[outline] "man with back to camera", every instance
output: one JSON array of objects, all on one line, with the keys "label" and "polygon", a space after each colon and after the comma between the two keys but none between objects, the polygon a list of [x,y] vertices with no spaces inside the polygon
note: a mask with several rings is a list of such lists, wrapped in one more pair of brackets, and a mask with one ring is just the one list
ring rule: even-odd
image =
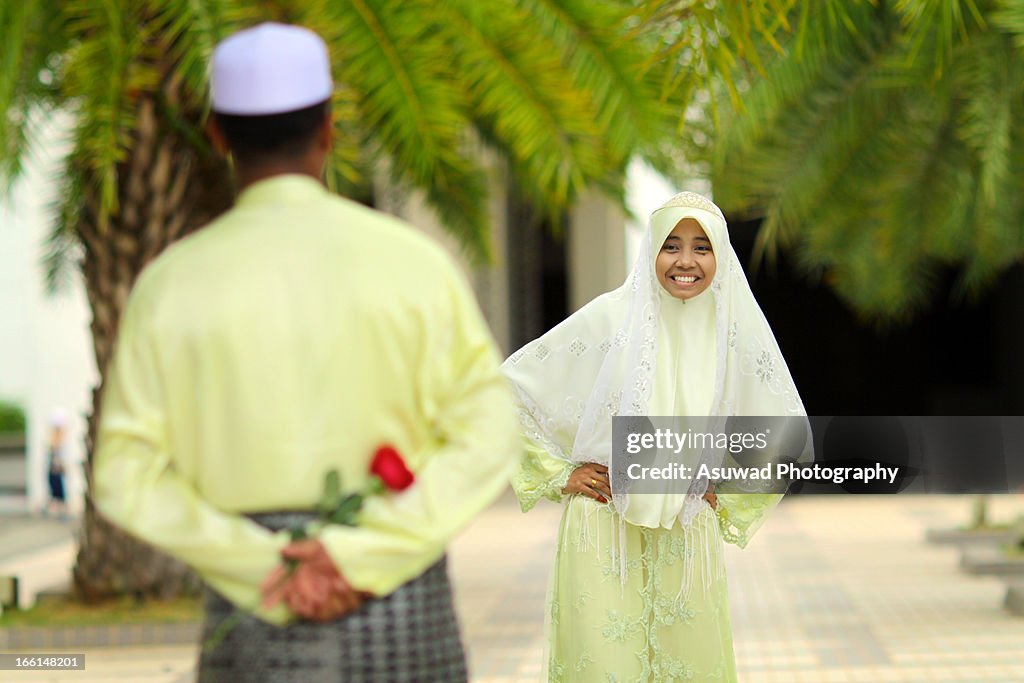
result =
[{"label": "man with back to camera", "polygon": [[[218,45],[213,55],[211,137],[218,150],[231,153],[241,191],[233,210],[169,248],[142,272],[127,303],[107,381],[94,466],[94,496],[98,509],[123,529],[190,564],[210,586],[204,642],[235,607],[251,610],[218,646],[203,648],[199,665],[199,681],[304,681],[465,681],[466,668],[445,567],[444,545],[503,490],[518,454],[518,433],[509,391],[498,369],[498,354],[470,291],[443,250],[398,220],[329,194],[320,181],[332,136],[329,102],[333,88],[326,45],[310,30],[278,24],[265,24],[235,34]],[[312,519],[327,470],[339,469],[345,492],[365,487],[373,454],[386,444],[398,450],[416,477],[407,491],[368,496],[357,527],[330,525],[312,539],[290,543],[286,529]],[[294,572],[282,578],[282,557],[297,562]]]}]

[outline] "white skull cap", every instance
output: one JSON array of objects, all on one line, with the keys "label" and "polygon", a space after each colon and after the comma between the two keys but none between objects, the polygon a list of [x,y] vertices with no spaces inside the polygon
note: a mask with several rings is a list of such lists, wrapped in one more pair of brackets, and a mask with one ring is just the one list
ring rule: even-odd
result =
[{"label": "white skull cap", "polygon": [[238,32],[222,41],[214,50],[211,75],[212,105],[214,111],[230,115],[257,116],[280,114],[305,108],[330,99],[333,89],[328,51],[323,40],[310,29],[277,23],[264,23],[255,27]]}]

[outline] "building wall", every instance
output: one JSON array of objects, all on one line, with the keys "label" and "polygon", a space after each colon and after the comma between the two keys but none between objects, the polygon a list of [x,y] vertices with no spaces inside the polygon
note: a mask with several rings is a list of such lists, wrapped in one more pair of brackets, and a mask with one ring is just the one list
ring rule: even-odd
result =
[{"label": "building wall", "polygon": [[569,220],[568,245],[569,291],[569,305],[571,311],[576,311],[596,296],[616,288],[624,282],[627,273],[625,223],[625,214],[616,203],[596,193],[588,193],[580,199]]},{"label": "building wall", "polygon": [[81,510],[84,479],[80,465],[84,457],[85,416],[89,411],[91,389],[97,381],[89,328],[90,316],[82,282],[76,270],[64,289],[54,294],[46,293],[43,260],[50,223],[48,208],[58,190],[54,181],[59,171],[58,156],[62,149],[62,133],[67,130],[68,120],[61,117],[45,126],[25,172],[6,199],[0,202],[0,397],[17,401],[27,412],[27,506],[37,511],[48,501],[46,444],[51,416],[60,411],[68,416],[66,447],[67,467],[66,485],[70,507],[75,511]]}]

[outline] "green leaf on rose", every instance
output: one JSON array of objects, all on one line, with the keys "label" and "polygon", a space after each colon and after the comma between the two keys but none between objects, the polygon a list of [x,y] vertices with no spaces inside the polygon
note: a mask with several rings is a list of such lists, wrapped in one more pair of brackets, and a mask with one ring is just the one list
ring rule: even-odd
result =
[{"label": "green leaf on rose", "polygon": [[329,516],[333,510],[337,509],[342,502],[341,483],[340,472],[336,469],[331,469],[326,474],[324,479],[323,496],[319,505],[322,516]]},{"label": "green leaf on rose", "polygon": [[354,526],[356,513],[361,509],[364,498],[362,494],[358,493],[354,493],[345,497],[344,499],[329,516],[328,518],[331,523],[350,526]]}]

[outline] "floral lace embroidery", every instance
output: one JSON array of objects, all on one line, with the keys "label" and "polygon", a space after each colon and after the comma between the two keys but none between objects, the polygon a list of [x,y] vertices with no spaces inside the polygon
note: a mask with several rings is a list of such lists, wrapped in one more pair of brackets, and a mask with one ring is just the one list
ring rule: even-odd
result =
[{"label": "floral lace embroidery", "polygon": [[720,208],[707,198],[700,194],[689,191],[684,191],[675,195],[662,205],[658,210],[675,207],[688,208],[694,208],[704,210],[715,215],[725,223],[725,218]]},{"label": "floral lace embroidery", "polygon": [[[563,500],[562,488],[563,490],[576,466],[572,462],[561,461],[539,454],[529,449],[522,459],[512,479],[512,484],[523,512],[529,512],[543,497],[557,503]],[[551,477],[551,467],[562,467]]]},{"label": "floral lace embroidery", "polygon": [[585,409],[585,405],[583,401],[578,399],[567,398],[563,405],[562,410],[563,416],[570,418],[578,422],[580,420]]},{"label": "floral lace embroidery", "polygon": [[617,641],[621,642],[627,640],[637,634],[641,628],[638,620],[632,620],[627,617],[620,615],[616,610],[610,610],[607,614],[607,621],[602,630],[603,637],[609,640]]},{"label": "floral lace embroidery", "polygon": [[668,655],[664,655],[653,664],[655,680],[671,681],[675,681],[693,680],[694,676],[694,669],[683,662]]},{"label": "floral lace embroidery", "polygon": [[781,498],[781,494],[740,494],[732,496],[723,493],[719,495],[719,506],[716,511],[719,528],[723,541],[743,548],[748,544],[753,532],[757,530],[768,512]]},{"label": "floral lace embroidery", "polygon": [[756,374],[765,384],[770,384],[775,374],[775,360],[765,351],[758,356]]},{"label": "floral lace embroidery", "polygon": [[552,436],[557,428],[558,422],[554,417],[546,416],[537,406],[530,396],[517,385],[513,385],[519,405],[517,412],[523,431],[527,438],[535,442],[552,457],[561,460],[568,462],[569,458],[555,442]]},{"label": "floral lace embroidery", "polygon": [[581,591],[577,596],[575,602],[574,607],[577,612],[582,611],[586,604],[591,598],[592,596],[589,592],[585,591]]},{"label": "floral lace embroidery", "polygon": [[[601,568],[602,574],[604,579],[618,581],[620,577],[620,566],[619,562],[614,562],[609,549],[605,554],[605,558]],[[638,571],[641,567],[641,561],[638,557],[633,559],[628,559],[626,563],[626,570],[627,574],[634,571]]]},{"label": "floral lace embroidery", "polygon": [[653,611],[654,617],[657,622],[664,626],[671,626],[678,622],[683,622],[692,620],[696,615],[696,611],[689,607],[681,601],[671,598],[663,596],[659,596],[654,602]]},{"label": "floral lace embroidery", "polygon": [[588,654],[584,652],[580,656],[577,661],[574,668],[577,673],[582,672],[593,660]]},{"label": "floral lace embroidery", "polygon": [[[601,610],[602,620],[595,626],[607,645],[604,649],[597,643],[577,643],[568,650],[553,651],[549,663],[549,681],[584,683],[601,680],[622,683],[681,683],[685,681],[735,681],[732,661],[724,650],[720,660],[703,661],[704,668],[684,655],[676,638],[686,632],[664,630],[703,619],[709,625],[727,617],[724,574],[712,574],[704,579],[711,595],[703,601],[679,599],[679,569],[686,562],[700,561],[699,534],[681,534],[674,531],[630,527],[631,540],[630,577],[642,577],[639,585],[631,583],[637,599],[627,608]],[[606,526],[614,524],[615,514],[596,509],[588,513],[583,524],[602,524],[601,529],[574,527],[572,538],[590,536],[590,543],[560,545],[560,552],[580,553],[593,559],[604,576],[617,583],[618,560],[607,543],[596,542],[597,538],[606,539]],[[564,622],[595,617],[595,610],[601,609],[594,592],[578,585],[567,591],[559,608],[552,605],[552,627],[556,630],[560,611]],[[610,652],[633,652],[637,657],[622,661],[631,670],[627,676],[607,659]],[[708,509],[700,522],[714,540],[715,514]],[[565,613],[565,605],[572,605],[572,617]],[[712,553],[717,558],[722,551],[720,544]],[[579,514],[579,510],[569,509],[568,515]]]}]

